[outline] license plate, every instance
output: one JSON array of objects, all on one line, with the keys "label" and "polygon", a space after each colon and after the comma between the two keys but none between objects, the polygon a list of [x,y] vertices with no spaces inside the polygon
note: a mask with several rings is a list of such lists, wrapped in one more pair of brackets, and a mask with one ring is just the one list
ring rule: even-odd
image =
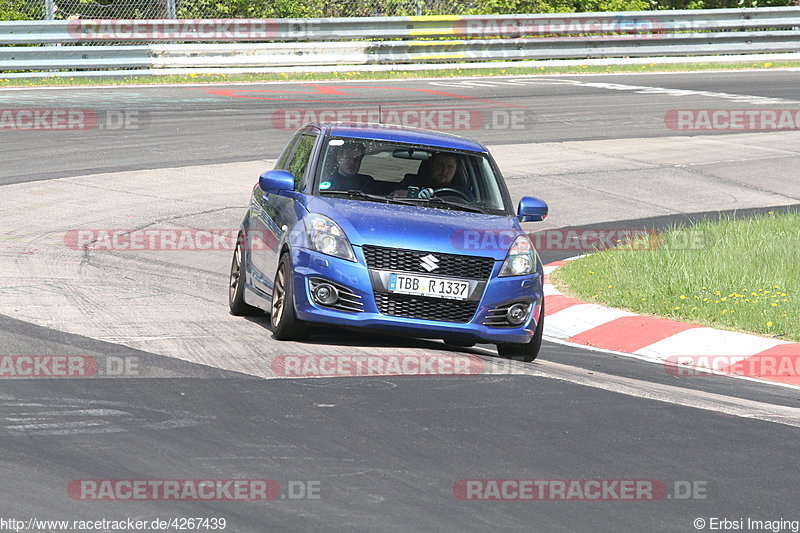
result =
[{"label": "license plate", "polygon": [[447,279],[391,273],[389,283],[389,291],[395,293],[461,300],[465,300],[469,295],[469,282]]}]

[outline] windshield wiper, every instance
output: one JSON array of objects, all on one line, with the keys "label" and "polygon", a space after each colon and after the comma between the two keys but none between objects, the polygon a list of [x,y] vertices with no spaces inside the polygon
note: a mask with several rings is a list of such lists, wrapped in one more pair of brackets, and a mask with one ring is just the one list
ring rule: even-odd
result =
[{"label": "windshield wiper", "polygon": [[349,190],[345,191],[337,190],[327,190],[318,192],[321,195],[326,195],[345,196],[349,198],[355,198],[365,200],[387,203],[393,203],[407,205],[414,205],[410,202],[404,200],[406,199],[398,199],[365,193],[357,190]]},{"label": "windshield wiper", "polygon": [[414,205],[420,203],[430,203],[450,209],[479,213],[485,213],[483,209],[470,205],[448,201],[438,197],[426,198],[393,198],[365,193],[357,190],[326,190],[318,192],[321,195],[332,195],[378,202],[406,205]]},{"label": "windshield wiper", "polygon": [[484,213],[483,209],[471,205],[455,202],[448,201],[436,196],[429,198],[409,198],[408,201],[411,201],[423,203],[430,203],[443,206],[447,206],[447,208],[479,213]]}]

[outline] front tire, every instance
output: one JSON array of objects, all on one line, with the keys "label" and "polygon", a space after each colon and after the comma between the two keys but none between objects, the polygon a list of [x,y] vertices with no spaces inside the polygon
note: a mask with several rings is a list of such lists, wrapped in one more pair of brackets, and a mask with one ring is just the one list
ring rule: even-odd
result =
[{"label": "front tire", "polygon": [[288,253],[284,253],[281,258],[274,278],[270,319],[274,337],[279,340],[301,340],[304,336],[303,323],[296,316],[294,303],[291,260]]},{"label": "front tire", "polygon": [[246,281],[246,273],[247,269],[244,263],[244,234],[238,233],[237,240],[231,267],[229,282],[229,301],[230,313],[235,316],[254,316],[264,313],[261,309],[247,304],[244,299],[244,293]]},{"label": "front tire", "polygon": [[533,362],[537,357],[540,350],[543,336],[544,312],[544,299],[542,302],[537,328],[531,340],[526,343],[503,343],[497,344],[497,348],[499,356],[506,359],[511,359],[526,362]]}]

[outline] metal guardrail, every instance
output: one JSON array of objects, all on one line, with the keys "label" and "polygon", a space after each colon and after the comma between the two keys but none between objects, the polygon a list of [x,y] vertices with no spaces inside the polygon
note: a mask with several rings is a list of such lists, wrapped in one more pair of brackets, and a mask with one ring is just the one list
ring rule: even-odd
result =
[{"label": "metal guardrail", "polygon": [[[477,16],[386,17],[324,19],[137,20],[0,21],[0,44],[10,45],[43,44],[47,46],[0,46],[0,71],[21,71],[55,69],[208,68],[429,63],[507,60],[680,56],[800,52],[800,7],[738,9]],[[101,45],[112,42],[140,43],[132,45]]]}]

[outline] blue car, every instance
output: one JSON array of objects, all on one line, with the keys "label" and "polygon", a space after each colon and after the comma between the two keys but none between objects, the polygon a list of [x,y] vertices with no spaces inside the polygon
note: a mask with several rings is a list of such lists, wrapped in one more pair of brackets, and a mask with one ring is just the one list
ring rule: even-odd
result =
[{"label": "blue car", "polygon": [[515,211],[499,169],[484,145],[458,136],[397,126],[311,123],[298,130],[280,156],[274,169],[262,174],[252,192],[248,211],[242,222],[231,267],[229,299],[231,313],[238,316],[269,313],[274,337],[280,340],[300,340],[307,331],[307,323],[377,329],[416,337],[441,339],[454,346],[494,343],[500,356],[531,362],[538,354],[542,339],[544,311],[542,263],[520,222],[544,220],[548,205],[533,197],[523,197]]}]

